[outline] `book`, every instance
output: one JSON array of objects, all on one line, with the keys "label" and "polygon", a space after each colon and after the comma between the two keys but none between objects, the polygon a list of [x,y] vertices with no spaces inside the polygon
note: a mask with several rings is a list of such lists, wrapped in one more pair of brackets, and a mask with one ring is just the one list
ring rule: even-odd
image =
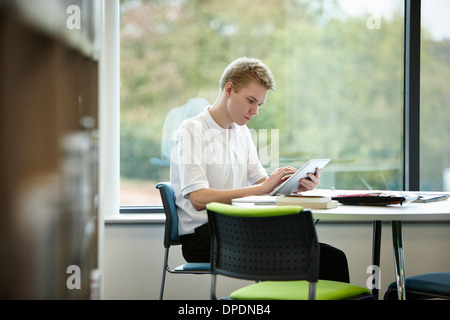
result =
[{"label": "book", "polygon": [[277,203],[275,203],[279,206],[287,206],[291,205],[300,206],[304,208],[311,209],[327,209],[336,208],[339,204],[339,202],[335,200],[331,200],[320,202],[313,202],[312,203],[310,198],[309,200],[310,202],[306,202],[302,201],[302,198],[300,198],[294,199],[297,197],[286,197],[280,196],[282,197],[277,198]]},{"label": "book", "polygon": [[323,203],[328,202],[332,200],[331,196],[313,195],[293,194],[289,194],[291,195],[285,195],[278,197],[277,201],[299,203],[297,202],[308,203]]},{"label": "book", "polygon": [[279,196],[263,195],[259,195],[261,196],[249,196],[240,198],[236,198],[232,199],[232,204],[247,203],[252,203],[256,205],[266,205],[264,204],[270,205],[270,204],[274,205],[276,204],[276,200]]}]

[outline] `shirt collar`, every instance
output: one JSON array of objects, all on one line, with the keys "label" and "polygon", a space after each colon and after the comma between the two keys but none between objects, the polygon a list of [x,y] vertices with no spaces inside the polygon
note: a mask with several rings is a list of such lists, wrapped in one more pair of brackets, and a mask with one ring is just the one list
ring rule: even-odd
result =
[{"label": "shirt collar", "polygon": [[[216,133],[222,133],[226,131],[227,129],[222,128],[212,117],[210,114],[209,109],[209,107],[206,107],[203,112],[203,116],[206,122],[210,129],[214,131]],[[235,131],[237,127],[236,123],[233,122],[230,127],[229,129],[230,129],[233,131]]]}]

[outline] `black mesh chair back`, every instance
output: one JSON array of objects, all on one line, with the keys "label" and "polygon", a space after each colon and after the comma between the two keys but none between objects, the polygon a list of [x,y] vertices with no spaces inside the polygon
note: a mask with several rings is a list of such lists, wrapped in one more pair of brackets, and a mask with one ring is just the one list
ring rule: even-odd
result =
[{"label": "black mesh chair back", "polygon": [[[207,206],[211,235],[211,254],[212,258],[211,269],[214,278],[211,289],[211,297],[215,300],[215,275],[222,275],[242,279],[260,281],[270,280],[274,281],[305,280],[315,284],[318,280],[319,260],[319,246],[311,211],[296,207],[245,208],[218,204],[211,204]],[[231,210],[233,214],[224,214],[224,209]]]},{"label": "black mesh chair back", "polygon": [[318,263],[316,258],[318,254],[317,241],[310,211],[304,211],[300,214],[272,217],[264,217],[256,218],[228,216],[221,214],[214,215],[213,220],[216,247],[213,267],[217,273],[233,277],[256,280],[299,280],[318,281],[317,267]]}]

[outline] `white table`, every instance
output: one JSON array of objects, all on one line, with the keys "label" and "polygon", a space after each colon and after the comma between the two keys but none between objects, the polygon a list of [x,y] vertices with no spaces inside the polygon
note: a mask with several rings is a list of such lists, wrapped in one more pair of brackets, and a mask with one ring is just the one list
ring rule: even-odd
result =
[{"label": "white table", "polygon": [[[348,205],[340,205],[336,208],[330,209],[315,209],[311,210],[315,219],[334,221],[352,221],[357,222],[366,221],[370,221],[374,222],[374,238],[373,255],[374,265],[379,265],[379,236],[375,235],[381,231],[381,221],[391,221],[396,278],[398,290],[398,297],[400,301],[406,299],[405,284],[405,266],[403,248],[402,222],[419,221],[427,222],[438,221],[450,221],[450,198],[449,200],[424,203],[419,203],[409,202],[402,205],[374,206]],[[363,191],[347,190],[338,190],[333,192],[335,195],[347,193],[368,193],[368,190]],[[443,192],[428,192],[431,193],[445,193]],[[382,191],[388,193],[390,191]],[[319,191],[318,193],[323,194]]]}]

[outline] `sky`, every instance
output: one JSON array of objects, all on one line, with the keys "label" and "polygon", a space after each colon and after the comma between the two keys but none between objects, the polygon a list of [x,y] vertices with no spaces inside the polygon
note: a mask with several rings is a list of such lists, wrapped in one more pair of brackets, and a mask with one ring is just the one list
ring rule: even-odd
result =
[{"label": "sky", "polygon": [[422,5],[422,25],[430,31],[436,40],[441,40],[444,38],[450,39],[450,21],[449,17],[450,9],[450,0],[425,0],[421,1]]},{"label": "sky", "polygon": [[[432,35],[435,40],[441,40],[444,38],[450,39],[450,19],[448,18],[450,10],[450,0],[425,0],[421,2],[422,6],[421,14],[422,26],[426,28]],[[399,7],[403,9],[403,0],[338,0],[345,12],[351,15],[359,15],[363,14],[368,15],[377,12],[383,17],[389,17],[394,9]]]}]

